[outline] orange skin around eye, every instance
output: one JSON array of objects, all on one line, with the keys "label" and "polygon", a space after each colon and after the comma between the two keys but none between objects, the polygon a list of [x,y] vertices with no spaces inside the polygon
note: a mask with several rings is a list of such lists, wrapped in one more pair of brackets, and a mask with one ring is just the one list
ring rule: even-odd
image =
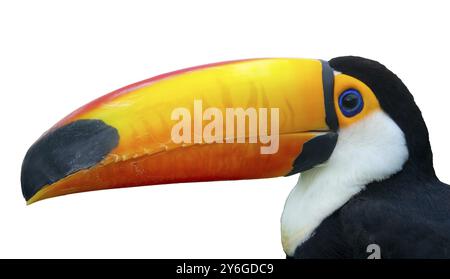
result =
[{"label": "orange skin around eye", "polygon": [[[373,112],[381,109],[379,103],[372,90],[366,85],[362,82],[350,76],[343,74],[338,74],[335,76],[334,95],[335,108],[339,123],[339,127],[343,128],[348,126],[361,120]],[[343,114],[339,106],[339,98],[342,93],[349,89],[355,89],[361,93],[364,102],[364,106],[361,112],[352,117],[348,117]]]}]

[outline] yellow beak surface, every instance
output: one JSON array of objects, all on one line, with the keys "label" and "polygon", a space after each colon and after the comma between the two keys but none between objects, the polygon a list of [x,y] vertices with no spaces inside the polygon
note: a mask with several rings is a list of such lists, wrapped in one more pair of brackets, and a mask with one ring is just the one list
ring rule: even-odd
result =
[{"label": "yellow beak surface", "polygon": [[183,182],[263,178],[281,176],[297,172],[295,165],[305,143],[328,132],[331,128],[327,124],[326,93],[324,83],[324,62],[319,60],[299,59],[254,59],[219,63],[182,70],[156,77],[115,91],[79,109],[61,121],[40,138],[30,149],[25,158],[22,170],[22,188],[28,203],[64,194],[110,188]]}]

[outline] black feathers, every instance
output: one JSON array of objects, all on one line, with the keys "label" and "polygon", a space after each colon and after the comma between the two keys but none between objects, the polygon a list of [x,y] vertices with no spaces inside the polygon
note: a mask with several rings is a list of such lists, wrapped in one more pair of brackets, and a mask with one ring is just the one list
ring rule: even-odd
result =
[{"label": "black feathers", "polygon": [[375,182],[367,186],[365,190],[354,197],[343,206],[322,222],[310,239],[296,249],[294,258],[368,258],[371,254],[367,251],[368,246],[374,244],[380,248],[381,258],[450,258],[450,187],[432,178],[427,178],[407,172],[400,172],[389,179],[381,182]]}]

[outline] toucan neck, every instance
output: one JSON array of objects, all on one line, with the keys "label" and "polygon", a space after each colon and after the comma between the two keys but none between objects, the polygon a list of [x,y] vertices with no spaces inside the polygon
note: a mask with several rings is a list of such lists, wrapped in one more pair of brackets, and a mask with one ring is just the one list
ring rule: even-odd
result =
[{"label": "toucan neck", "polygon": [[408,151],[404,135],[397,125],[384,112],[380,111],[374,113],[362,121],[349,127],[340,130],[336,146],[330,158],[325,164],[302,173],[297,184],[288,197],[282,216],[282,239],[285,252],[289,255],[295,252],[296,247],[308,239],[317,227],[324,219],[342,206],[367,185],[375,181],[380,181],[388,178],[402,170],[405,163],[408,159]]},{"label": "toucan neck", "polygon": [[[384,181],[380,181],[380,183],[386,183],[387,181],[392,182],[389,184],[398,185],[403,184],[397,182],[406,181],[418,180],[423,181],[434,181],[438,180],[438,179],[435,173],[432,165],[424,168],[423,164],[417,164],[412,160],[408,160],[405,164],[401,171],[392,176],[389,180]],[[416,185],[421,185],[420,183]]]}]

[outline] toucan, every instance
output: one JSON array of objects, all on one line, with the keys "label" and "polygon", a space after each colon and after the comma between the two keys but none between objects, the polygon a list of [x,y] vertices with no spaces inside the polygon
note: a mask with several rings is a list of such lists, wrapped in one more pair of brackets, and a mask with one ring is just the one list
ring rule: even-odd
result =
[{"label": "toucan", "polygon": [[[24,158],[21,175],[22,192],[28,204],[44,199],[72,193],[113,188],[186,182],[253,179],[292,175],[300,173],[297,185],[290,191],[281,219],[281,239],[287,258],[367,258],[370,250],[376,248],[380,258],[450,258],[450,187],[439,181],[434,170],[427,128],[420,111],[408,89],[397,76],[380,63],[360,57],[346,56],[325,61],[313,59],[279,58],[246,59],[204,65],[164,74],[127,86],[97,99],[73,112],[45,132],[30,148]],[[269,152],[262,152],[269,137],[276,141],[276,148]],[[261,121],[262,112],[273,121]],[[194,107],[201,101],[204,112]],[[258,126],[250,124],[255,116]]]}]

